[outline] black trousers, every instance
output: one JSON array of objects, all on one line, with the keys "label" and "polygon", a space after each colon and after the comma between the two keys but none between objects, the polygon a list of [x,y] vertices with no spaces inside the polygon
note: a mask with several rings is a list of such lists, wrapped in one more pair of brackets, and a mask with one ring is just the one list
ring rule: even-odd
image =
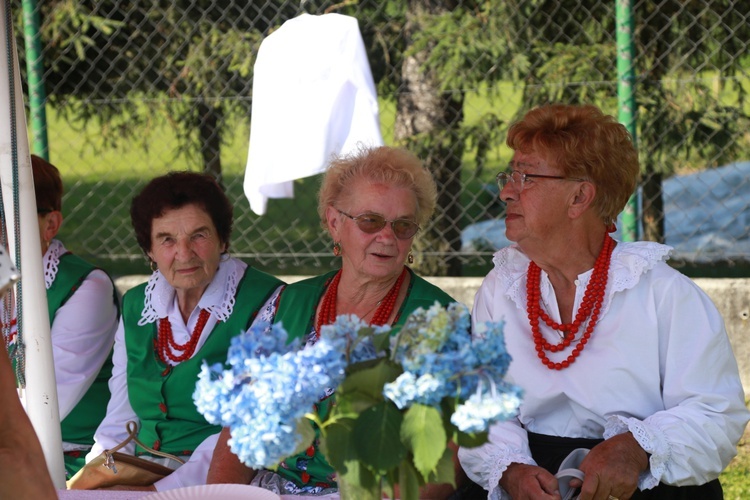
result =
[{"label": "black trousers", "polygon": [[[528,432],[530,449],[533,457],[537,464],[554,474],[558,471],[562,461],[570,452],[577,448],[584,448],[591,449],[604,440],[597,439],[570,438],[542,435]],[[717,479],[700,486],[672,486],[661,483],[652,489],[642,491],[638,489],[630,499],[634,500],[723,500],[723,491],[720,483]]]}]

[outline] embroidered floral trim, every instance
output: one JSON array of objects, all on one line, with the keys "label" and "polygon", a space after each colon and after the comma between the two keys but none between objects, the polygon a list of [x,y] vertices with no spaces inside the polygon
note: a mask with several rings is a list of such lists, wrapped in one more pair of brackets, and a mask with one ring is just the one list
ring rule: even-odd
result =
[{"label": "embroidered floral trim", "polygon": [[[258,312],[256,320],[254,322],[271,324],[273,321],[276,313],[279,295],[283,291],[284,287],[280,286],[269,298],[259,312]],[[270,331],[270,325],[268,330]]]},{"label": "embroidered floral trim", "polygon": [[60,240],[53,239],[50,244],[43,258],[44,277],[46,289],[50,288],[54,282],[59,267],[60,257],[68,252]]},{"label": "embroidered floral trim", "polygon": [[207,299],[207,304],[202,298],[200,306],[207,310],[220,321],[227,321],[232,314],[235,303],[235,297],[237,289],[247,266],[239,261],[234,259],[229,259],[221,263],[220,268],[215,277],[209,285],[204,294],[203,298]]},{"label": "embroidered floral trim", "polygon": [[[604,316],[610,307],[614,294],[635,287],[641,277],[659,263],[668,259],[672,251],[672,247],[652,242],[641,242],[629,243],[619,242],[613,251],[609,276],[609,286],[610,292],[605,295],[600,316]],[[493,257],[494,271],[500,276],[500,286],[505,286],[504,294],[515,303],[518,309],[525,310],[526,304],[526,291],[525,278],[530,260],[515,244],[497,251]],[[550,304],[552,300],[553,290],[546,273],[542,272],[540,287],[541,296],[545,304]],[[591,270],[579,276],[579,287],[585,288],[591,276]]]},{"label": "embroidered floral trim", "polygon": [[537,465],[532,458],[526,455],[519,450],[513,450],[505,449],[494,455],[489,457],[488,461],[489,467],[488,482],[488,499],[511,500],[510,495],[498,484],[503,473],[511,463],[519,463],[533,465]]},{"label": "embroidered floral trim", "polygon": [[[247,266],[237,259],[230,258],[224,261],[220,262],[219,269],[200,300],[198,307],[207,310],[220,321],[225,321],[231,316],[234,307],[237,288]],[[158,269],[150,277],[145,289],[144,309],[138,323],[139,327],[154,322],[159,318],[166,317],[168,308],[174,299],[175,290],[167,281]]]},{"label": "embroidered floral trim", "polygon": [[640,475],[638,488],[642,490],[653,488],[659,484],[662,478],[666,473],[667,465],[671,460],[671,448],[665,435],[660,429],[640,420],[617,415],[608,417],[603,435],[605,439],[630,431],[643,450],[650,454],[649,463],[649,469]]},{"label": "embroidered floral trim", "polygon": [[526,304],[526,299],[525,278],[530,260],[515,244],[497,251],[493,257],[494,268],[491,270],[499,276],[499,285],[506,288],[500,291],[515,303],[518,309],[525,310]]},{"label": "embroidered floral trim", "polygon": [[613,253],[610,272],[611,279],[610,283],[613,292],[618,292],[635,287],[642,276],[652,269],[660,262],[668,260],[673,248],[668,246],[652,242],[639,242],[635,243],[618,243]]}]

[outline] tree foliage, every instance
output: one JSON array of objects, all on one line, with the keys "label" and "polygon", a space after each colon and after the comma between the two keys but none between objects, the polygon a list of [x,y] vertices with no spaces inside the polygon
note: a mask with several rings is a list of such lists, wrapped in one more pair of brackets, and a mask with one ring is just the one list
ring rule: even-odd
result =
[{"label": "tree foliage", "polygon": [[[251,116],[253,64],[262,39],[285,21],[305,11],[315,15],[333,11],[358,17],[380,96],[395,103],[398,113],[394,140],[415,150],[434,172],[442,190],[435,234],[422,245],[427,249],[459,244],[461,221],[460,191],[463,159],[470,150],[481,173],[488,151],[502,144],[509,121],[494,106],[482,111],[481,119],[466,123],[464,109],[467,94],[480,94],[494,100],[502,84],[513,83],[522,92],[519,114],[538,104],[550,102],[594,102],[610,113],[616,113],[617,87],[614,0],[272,0],[249,2],[242,0],[51,0],[39,3],[48,99],[76,127],[96,119],[109,146],[125,135],[145,136],[151,120],[163,118],[173,123],[185,149],[201,156],[206,169],[221,172],[219,149],[229,118]],[[745,5],[734,0],[665,0],[658,2],[639,1],[634,4],[636,34],[636,86],[638,137],[643,169],[644,208],[649,220],[662,221],[660,180],[678,170],[724,164],[748,148],[750,118],[745,111],[746,89],[736,79],[747,78],[748,61],[735,56],[746,51],[750,32]],[[428,273],[457,273],[440,263],[425,268]],[[663,229],[656,227],[648,238],[663,238]]]},{"label": "tree foliage", "polygon": [[[119,138],[125,136],[138,137],[154,116],[160,114],[174,124],[185,145],[198,142],[189,140],[204,124],[206,109],[217,111],[219,138],[224,116],[239,112],[248,117],[251,104],[252,65],[261,40],[266,32],[297,12],[288,1],[267,2],[262,9],[254,3],[236,0],[188,1],[51,0],[39,3],[45,72],[44,78],[49,101],[73,124],[85,124],[92,119],[99,123],[108,146],[116,146]],[[158,113],[138,113],[138,106],[148,106]],[[20,15],[18,33],[22,33]]]}]

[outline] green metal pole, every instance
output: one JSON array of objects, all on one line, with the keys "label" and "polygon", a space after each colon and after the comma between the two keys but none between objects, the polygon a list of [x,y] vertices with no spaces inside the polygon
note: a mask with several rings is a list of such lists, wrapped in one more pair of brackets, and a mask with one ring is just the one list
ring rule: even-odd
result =
[{"label": "green metal pole", "polygon": [[[617,89],[618,97],[618,119],[627,128],[631,135],[637,148],[635,84],[635,74],[634,61],[635,57],[634,40],[634,21],[632,0],[616,0],[616,32],[618,85]],[[622,214],[622,241],[636,241],[638,237],[638,209],[637,200],[634,194],[629,200]]]},{"label": "green metal pole", "polygon": [[46,101],[46,94],[44,86],[44,69],[42,55],[40,28],[40,18],[36,0],[23,0],[22,4],[24,24],[24,33],[26,48],[26,60],[29,95],[30,121],[31,133],[33,137],[32,149],[35,154],[49,161],[46,111],[45,107]]}]

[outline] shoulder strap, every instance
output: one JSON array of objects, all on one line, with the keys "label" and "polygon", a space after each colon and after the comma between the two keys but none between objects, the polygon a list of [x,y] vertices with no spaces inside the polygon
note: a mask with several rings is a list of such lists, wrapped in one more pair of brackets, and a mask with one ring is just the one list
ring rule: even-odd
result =
[{"label": "shoulder strap", "polygon": [[115,469],[114,461],[112,454],[128,444],[132,441],[149,453],[158,456],[171,459],[183,464],[186,462],[183,459],[171,454],[155,450],[149,447],[140,441],[137,436],[138,432],[138,427],[135,421],[130,421],[125,425],[129,435],[121,442],[110,449],[104,450],[105,456],[105,461],[104,466],[111,469]]}]

